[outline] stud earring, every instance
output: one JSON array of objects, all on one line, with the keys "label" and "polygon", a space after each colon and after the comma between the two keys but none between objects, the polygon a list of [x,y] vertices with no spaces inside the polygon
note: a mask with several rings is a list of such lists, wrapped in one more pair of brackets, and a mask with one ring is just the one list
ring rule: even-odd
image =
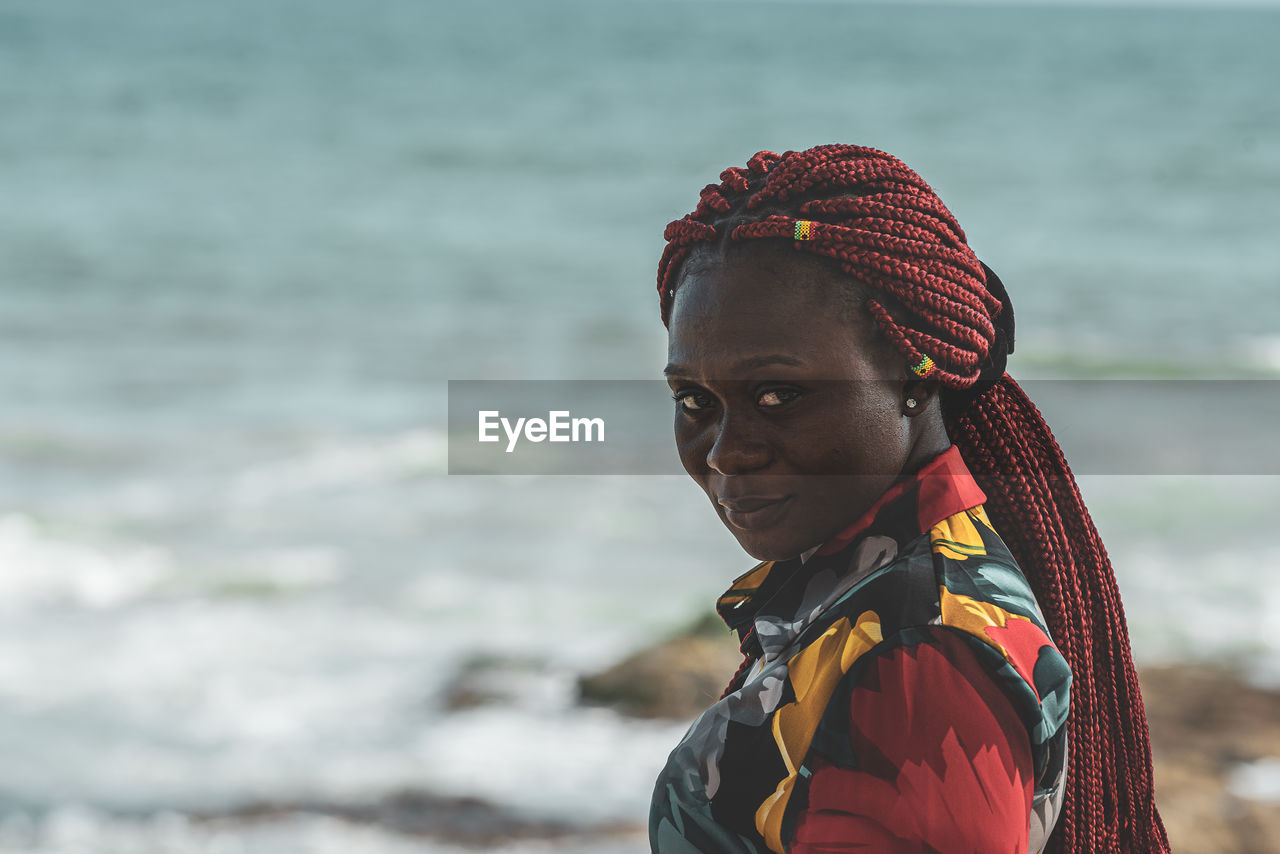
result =
[{"label": "stud earring", "polygon": [[905,404],[908,409],[914,409],[918,406],[918,402],[914,397],[906,399]]}]

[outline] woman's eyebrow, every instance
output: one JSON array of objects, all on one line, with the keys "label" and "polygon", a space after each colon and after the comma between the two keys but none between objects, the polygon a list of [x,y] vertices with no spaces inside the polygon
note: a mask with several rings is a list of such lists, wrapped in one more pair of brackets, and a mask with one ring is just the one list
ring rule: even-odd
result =
[{"label": "woman's eyebrow", "polygon": [[805,365],[804,361],[795,357],[782,354],[775,354],[748,358],[737,363],[733,367],[735,371],[749,371],[773,365],[783,365],[801,367]]},{"label": "woman's eyebrow", "polygon": [[[733,372],[749,371],[773,365],[781,365],[803,367],[805,362],[792,356],[781,354],[766,355],[751,357],[735,363],[732,367]],[[665,376],[678,375],[689,375],[690,371],[687,366],[671,363],[666,366],[663,372]]]}]

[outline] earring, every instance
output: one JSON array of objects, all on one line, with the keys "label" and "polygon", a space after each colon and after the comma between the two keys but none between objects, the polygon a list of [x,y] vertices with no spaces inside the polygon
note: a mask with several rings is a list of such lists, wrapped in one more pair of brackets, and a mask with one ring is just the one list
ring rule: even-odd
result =
[{"label": "earring", "polygon": [[906,399],[905,404],[908,409],[915,409],[918,405],[918,401],[913,397]]}]

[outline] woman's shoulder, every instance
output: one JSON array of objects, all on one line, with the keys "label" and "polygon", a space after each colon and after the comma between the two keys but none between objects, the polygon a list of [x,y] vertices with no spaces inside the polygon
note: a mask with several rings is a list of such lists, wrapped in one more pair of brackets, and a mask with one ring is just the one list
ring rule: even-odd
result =
[{"label": "woman's shoulder", "polygon": [[895,559],[834,607],[831,619],[840,614],[864,626],[873,622],[880,641],[866,658],[874,659],[900,646],[937,645],[939,636],[958,635],[1023,710],[1037,740],[1045,740],[1063,725],[1069,704],[1070,668],[1054,641],[1030,583],[980,505],[945,518],[915,540],[905,544]]},{"label": "woman's shoulder", "polygon": [[992,525],[981,505],[953,515],[934,526],[927,535],[937,598],[935,624],[961,632],[994,649],[1042,698],[1045,691],[1065,690],[1070,682],[1070,670],[1053,640],[1042,609],[1026,575]]},{"label": "woman's shoulder", "polygon": [[1068,714],[1072,676],[1069,665],[1053,639],[1040,604],[1027,577],[980,505],[948,517],[932,527],[917,548],[927,549],[936,594],[930,626],[963,637],[1021,711],[1035,746],[1045,746],[1062,730]]},{"label": "woman's shoulder", "polygon": [[1027,577],[994,527],[981,505],[952,515],[933,526],[920,541],[918,548],[929,550],[944,624],[949,624],[948,615],[966,625],[959,609],[979,603],[1007,614],[1031,621],[1048,635],[1045,618]]}]

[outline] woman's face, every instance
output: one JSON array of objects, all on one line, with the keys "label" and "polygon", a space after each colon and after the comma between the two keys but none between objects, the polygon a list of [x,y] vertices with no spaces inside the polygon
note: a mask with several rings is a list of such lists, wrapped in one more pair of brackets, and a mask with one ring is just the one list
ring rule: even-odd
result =
[{"label": "woman's face", "polygon": [[[709,497],[719,517],[749,554],[764,561],[791,558],[824,541],[854,521],[903,473],[918,467],[947,446],[939,415],[922,383],[908,383],[905,362],[879,334],[868,312],[850,307],[849,278],[817,258],[770,241],[730,246],[724,255],[710,249],[698,250],[686,261],[670,315],[667,378],[676,397],[675,438],[683,466]],[[904,403],[909,392],[920,402],[912,411]],[[928,406],[929,418],[916,416]],[[922,427],[936,419],[936,430]]]}]

